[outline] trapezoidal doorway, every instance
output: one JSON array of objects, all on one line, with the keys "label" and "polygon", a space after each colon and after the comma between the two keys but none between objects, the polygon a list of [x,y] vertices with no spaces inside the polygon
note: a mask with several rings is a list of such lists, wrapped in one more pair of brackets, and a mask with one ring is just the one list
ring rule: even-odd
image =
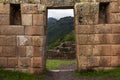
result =
[{"label": "trapezoidal doorway", "polygon": [[47,49],[46,54],[46,69],[51,70],[62,70],[60,71],[69,70],[76,70],[76,53],[75,38],[74,21],[74,10],[72,9],[47,9],[47,34],[46,51]]}]

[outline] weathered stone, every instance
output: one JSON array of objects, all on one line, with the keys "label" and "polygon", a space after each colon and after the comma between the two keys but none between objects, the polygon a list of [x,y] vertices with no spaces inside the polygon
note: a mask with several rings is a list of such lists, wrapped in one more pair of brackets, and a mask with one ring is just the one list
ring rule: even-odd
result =
[{"label": "weathered stone", "polygon": [[33,56],[36,57],[41,57],[43,54],[44,53],[42,49],[40,48],[42,47],[34,47],[34,49]]},{"label": "weathered stone", "polygon": [[120,34],[113,34],[112,37],[112,43],[116,44],[120,44]]},{"label": "weathered stone", "polygon": [[88,65],[92,67],[92,68],[97,67],[101,66],[100,65],[100,56],[92,56],[88,58]]},{"label": "weathered stone", "polygon": [[32,44],[32,37],[30,36],[17,36],[17,45],[20,46],[31,46]]},{"label": "weathered stone", "polygon": [[111,45],[95,45],[93,49],[93,55],[98,56],[110,56],[111,54]]},{"label": "weathered stone", "polygon": [[32,24],[32,14],[22,14],[22,25],[27,25],[31,26]]},{"label": "weathered stone", "polygon": [[1,3],[0,4],[0,14],[9,14],[10,12],[10,5],[9,4],[5,4],[5,5]]},{"label": "weathered stone", "polygon": [[32,67],[35,68],[41,68],[43,63],[42,62],[42,57],[33,57],[32,60]]},{"label": "weathered stone", "polygon": [[10,26],[4,25],[0,27],[0,34],[3,35],[20,35],[24,34],[24,27],[22,26]]},{"label": "weathered stone", "polygon": [[4,68],[7,67],[7,58],[1,57],[0,58],[0,68]]},{"label": "weathered stone", "polygon": [[120,45],[112,45],[111,52],[112,50],[112,55],[116,55],[114,56],[120,55]]},{"label": "weathered stone", "polygon": [[17,46],[17,51],[19,52],[17,52],[20,57],[26,57],[26,47],[24,46]]},{"label": "weathered stone", "polygon": [[17,41],[15,36],[0,36],[0,45],[3,46],[15,46],[16,45],[16,41]]},{"label": "weathered stone", "polygon": [[8,58],[8,65],[6,65],[10,67],[8,68],[14,68],[18,67],[18,59],[16,58]]},{"label": "weathered stone", "polygon": [[26,49],[26,56],[28,57],[32,57],[34,52],[34,50],[33,46],[27,46]]},{"label": "weathered stone", "polygon": [[33,25],[37,26],[41,25],[39,26],[44,26],[44,22],[45,24],[44,19],[44,14],[33,14]]},{"label": "weathered stone", "polygon": [[9,20],[9,15],[3,14],[1,14],[0,17],[0,25],[9,25],[10,21],[9,22],[10,18]]},{"label": "weathered stone", "polygon": [[3,52],[2,56],[11,57],[16,57],[17,55],[17,51],[16,47],[12,46],[5,46],[7,47],[3,47]]},{"label": "weathered stone", "polygon": [[110,67],[111,65],[111,57],[109,56],[101,56],[100,61],[100,66],[103,67]]},{"label": "weathered stone", "polygon": [[18,63],[20,64],[18,64],[20,68],[27,68],[31,66],[31,58],[19,58],[19,59]]},{"label": "weathered stone", "polygon": [[112,56],[111,59],[111,66],[118,67],[116,66],[120,66],[119,57],[120,56]]},{"label": "weathered stone", "polygon": [[120,25],[118,24],[114,24],[110,26],[112,26],[112,33],[120,33]]},{"label": "weathered stone", "polygon": [[44,36],[44,28],[41,26],[32,26],[34,27],[31,26],[29,27],[25,27],[25,34],[28,35],[34,35],[32,36],[36,35],[37,37],[37,35],[42,36]]}]

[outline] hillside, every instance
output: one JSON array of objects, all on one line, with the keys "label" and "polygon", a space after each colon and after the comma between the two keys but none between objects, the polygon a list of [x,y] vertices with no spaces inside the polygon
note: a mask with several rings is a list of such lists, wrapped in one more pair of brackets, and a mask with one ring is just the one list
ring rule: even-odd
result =
[{"label": "hillside", "polygon": [[74,21],[73,17],[69,17],[71,16],[67,17],[64,17],[58,20],[54,18],[48,18],[48,27],[47,40],[47,44],[50,45],[57,41],[61,41],[59,40],[63,39],[63,37],[74,30]]}]

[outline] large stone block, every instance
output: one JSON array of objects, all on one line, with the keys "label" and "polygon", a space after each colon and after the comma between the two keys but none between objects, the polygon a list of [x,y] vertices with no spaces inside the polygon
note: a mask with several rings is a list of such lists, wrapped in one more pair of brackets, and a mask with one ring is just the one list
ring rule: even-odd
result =
[{"label": "large stone block", "polygon": [[99,10],[98,12],[99,8],[99,4],[95,2],[96,3],[92,3],[84,2],[86,3],[82,2],[81,3],[77,3],[75,6],[75,10],[76,20],[76,24],[79,25],[85,25],[94,24],[98,24],[98,18]]},{"label": "large stone block", "polygon": [[26,58],[28,57],[24,58],[26,57],[22,58],[19,58],[19,59],[18,63],[20,64],[18,64],[20,68],[26,68],[31,67],[31,58]]},{"label": "large stone block", "polygon": [[76,26],[75,30],[76,28],[76,33],[81,34],[95,33],[94,32],[94,26],[92,25],[80,25]]},{"label": "large stone block", "polygon": [[17,46],[17,54],[21,57],[25,57],[26,55],[26,47],[24,46]]},{"label": "large stone block", "polygon": [[112,51],[111,49],[111,45],[95,45],[93,49],[93,55],[98,56],[110,56]]},{"label": "large stone block", "polygon": [[9,15],[4,14],[0,14],[0,25],[9,25],[10,23]]},{"label": "large stone block", "polygon": [[16,58],[8,58],[8,61],[7,66],[10,68],[14,68],[18,67],[18,59]]},{"label": "large stone block", "polygon": [[120,61],[119,63],[120,59],[119,61],[119,56],[111,56],[111,66],[116,67],[120,66]]},{"label": "large stone block", "polygon": [[112,34],[112,43],[116,44],[120,44],[120,34]]},{"label": "large stone block", "polygon": [[34,52],[34,47],[32,46],[27,46],[26,49],[26,56],[28,57],[32,57]]},{"label": "large stone block", "polygon": [[1,57],[0,58],[0,68],[4,68],[7,67],[7,58]]},{"label": "large stone block", "polygon": [[37,26],[41,25],[39,26],[45,26],[43,25],[47,22],[44,21],[44,14],[33,14],[33,25]]},{"label": "large stone block", "polygon": [[32,19],[33,21],[32,16],[32,14],[22,14],[22,25],[27,25],[31,26],[32,24]]},{"label": "large stone block", "polygon": [[112,35],[110,34],[95,34],[94,40],[94,44],[108,44],[112,43]]},{"label": "large stone block", "polygon": [[28,26],[30,27],[25,27],[25,35],[32,35],[35,36],[33,35],[38,36],[36,35],[40,36],[44,36],[44,27],[42,26]]},{"label": "large stone block", "polygon": [[112,45],[112,55],[117,55],[115,56],[120,55],[120,45]]},{"label": "large stone block", "polygon": [[7,47],[3,47],[3,52],[2,56],[9,57],[16,57],[17,55],[17,48],[13,46],[5,46]]},{"label": "large stone block", "polygon": [[101,66],[100,65],[100,56],[91,56],[89,57],[88,58],[88,65],[92,68]]},{"label": "large stone block", "polygon": [[109,17],[109,23],[113,23],[111,24],[118,23],[116,24],[120,23],[120,13],[111,13]]},{"label": "large stone block", "polygon": [[32,44],[32,36],[17,36],[17,45],[20,46],[31,46]]},{"label": "large stone block", "polygon": [[120,12],[120,8],[118,7],[120,7],[119,2],[115,1],[111,2],[110,1],[110,5],[109,8],[110,12],[115,13],[119,13]]},{"label": "large stone block", "polygon": [[78,43],[81,44],[93,44],[94,40],[94,35],[92,34],[88,35],[84,34],[86,35],[82,34],[84,35],[79,35],[78,39]]},{"label": "large stone block", "polygon": [[9,14],[10,12],[10,5],[8,4],[4,4],[0,3],[0,14]]},{"label": "large stone block", "polygon": [[41,68],[43,66],[43,62],[42,59],[43,61],[42,57],[33,57],[32,60],[32,67],[35,68]]},{"label": "large stone block", "polygon": [[12,26],[2,25],[0,28],[0,34],[3,35],[23,35],[24,33],[24,26]]},{"label": "large stone block", "polygon": [[111,25],[107,24],[102,24],[98,25],[94,26],[95,31],[94,29],[95,33],[100,34],[102,34],[111,33],[112,31]]},{"label": "large stone block", "polygon": [[120,33],[120,24],[111,24],[112,28],[112,33]]},{"label": "large stone block", "polygon": [[109,56],[101,56],[100,61],[100,66],[103,67],[110,67],[111,65],[111,57]]},{"label": "large stone block", "polygon": [[81,55],[84,56],[82,55],[87,56],[88,56],[92,55],[93,51],[93,46],[91,45],[79,45],[79,47],[78,45],[79,49],[77,53],[78,54],[81,56]]},{"label": "large stone block", "polygon": [[44,50],[41,50],[44,48],[38,47],[34,47],[34,51],[33,56],[36,57],[40,57],[44,54]]},{"label": "large stone block", "polygon": [[28,13],[26,14],[30,13],[31,14],[40,12],[38,10],[38,4],[21,4],[21,13],[24,14]]},{"label": "large stone block", "polygon": [[33,36],[32,38],[33,46],[37,46],[40,47],[41,45],[41,47],[45,46],[45,36]]},{"label": "large stone block", "polygon": [[16,41],[17,41],[15,36],[0,36],[0,45],[3,46],[12,46],[16,45]]}]

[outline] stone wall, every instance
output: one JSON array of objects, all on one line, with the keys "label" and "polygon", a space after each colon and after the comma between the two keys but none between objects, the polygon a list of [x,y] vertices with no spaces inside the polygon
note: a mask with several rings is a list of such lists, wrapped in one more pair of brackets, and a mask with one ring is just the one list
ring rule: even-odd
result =
[{"label": "stone wall", "polygon": [[[120,63],[119,64],[120,42],[120,7],[120,1],[118,0],[65,0],[0,0],[0,68],[2,68],[8,70],[16,70],[24,72],[35,73],[39,73],[44,71],[45,69],[45,56],[46,50],[45,46],[46,40],[46,32],[47,28],[46,25],[46,21],[47,9],[50,8],[74,8],[75,12],[75,19],[76,41],[76,45],[78,70],[95,69],[108,69],[118,67]],[[11,24],[11,10],[12,12],[11,4],[20,4],[20,11],[19,11],[14,14],[18,15],[21,14],[21,19],[17,19],[17,20],[21,20],[19,24]],[[105,7],[100,9],[100,3],[102,7]],[[105,14],[101,11],[106,11]],[[101,20],[105,20],[102,23]],[[100,15],[104,14],[104,16]]]},{"label": "stone wall", "polygon": [[[106,4],[108,4],[106,17],[108,21],[106,23],[102,23],[98,20],[100,20],[100,15],[101,15],[99,10],[100,8],[100,3],[87,3],[89,2],[83,3],[79,3],[75,5],[76,25],[76,31],[77,49],[77,54],[78,66],[78,70],[95,69],[112,69],[120,66],[119,60],[120,56],[119,57],[120,51],[120,26],[119,21],[120,23],[120,18],[119,13],[120,15],[120,10],[118,9],[120,6],[119,2],[115,1],[109,1],[105,0],[103,1],[110,2]],[[103,13],[105,13],[104,11]]]}]

